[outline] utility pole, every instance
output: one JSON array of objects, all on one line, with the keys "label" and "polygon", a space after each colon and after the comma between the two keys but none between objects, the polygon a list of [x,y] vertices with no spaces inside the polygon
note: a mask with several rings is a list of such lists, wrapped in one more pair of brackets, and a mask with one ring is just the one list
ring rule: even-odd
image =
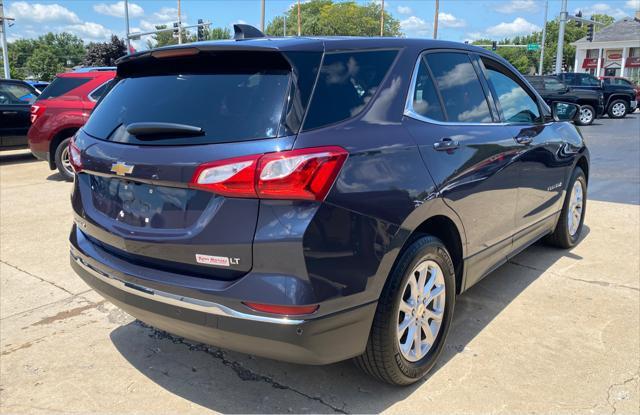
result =
[{"label": "utility pole", "polygon": [[13,18],[5,17],[4,12],[3,0],[0,0],[0,27],[2,31],[1,36],[0,42],[2,46],[3,59],[4,75],[5,79],[10,79],[10,73],[8,55],[8,49],[6,37],[6,31],[7,27],[6,20],[14,20]]},{"label": "utility pole", "polygon": [[181,15],[181,0],[177,0],[177,4],[178,20],[178,44],[182,44],[182,34]]},{"label": "utility pole", "polygon": [[124,13],[125,17],[126,33],[127,55],[131,53],[131,44],[129,35],[130,33],[129,13],[128,4],[128,0],[124,0]]},{"label": "utility pole", "polygon": [[543,75],[544,52],[545,48],[546,36],[546,30],[548,11],[548,0],[545,0],[544,24],[543,27],[541,44],[540,59],[539,66],[538,75]]},{"label": "utility pole", "polygon": [[301,36],[301,7],[300,0],[298,0],[297,5],[297,22],[298,26],[297,35],[300,36]]},{"label": "utility pole", "polygon": [[265,20],[265,0],[261,0],[261,14],[260,29],[263,33],[264,32]]},{"label": "utility pole", "polygon": [[283,16],[284,21],[283,36],[286,37],[286,23],[287,19],[286,12]]},{"label": "utility pole", "polygon": [[381,37],[384,36],[384,0],[382,0],[381,4],[381,8],[380,27],[380,35]]},{"label": "utility pole", "polygon": [[434,26],[433,38],[436,39],[437,39],[438,26],[439,10],[439,0],[435,0],[435,7]]},{"label": "utility pole", "polygon": [[565,29],[567,18],[567,0],[562,0],[561,10],[560,15],[559,30],[558,37],[557,50],[555,68],[555,73],[557,74],[561,72],[562,63],[563,59],[563,53],[564,39]]}]

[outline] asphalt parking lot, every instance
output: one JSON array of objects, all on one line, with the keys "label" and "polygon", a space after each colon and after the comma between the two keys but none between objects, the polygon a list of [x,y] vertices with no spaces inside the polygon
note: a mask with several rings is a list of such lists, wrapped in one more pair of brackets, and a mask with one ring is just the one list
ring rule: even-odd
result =
[{"label": "asphalt parking lot", "polygon": [[100,298],[70,271],[67,239],[72,220],[69,202],[70,185],[23,152],[0,153],[0,413],[73,412],[201,413],[208,410],[227,413],[349,413],[378,412],[401,413],[551,413],[638,413],[640,406],[640,113],[622,120],[601,119],[582,129],[592,153],[592,170],[584,240],[572,251],[555,250],[540,244],[531,247],[458,298],[453,326],[441,361],[428,379],[406,388],[389,387],[367,378],[350,361],[323,367],[309,367],[278,362],[191,343],[143,325]]}]

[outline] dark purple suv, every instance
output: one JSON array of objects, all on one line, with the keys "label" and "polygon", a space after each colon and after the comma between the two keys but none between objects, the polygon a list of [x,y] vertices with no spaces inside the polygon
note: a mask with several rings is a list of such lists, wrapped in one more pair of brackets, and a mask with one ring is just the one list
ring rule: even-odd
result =
[{"label": "dark purple suv", "polygon": [[456,297],[515,254],[542,237],[560,247],[569,248],[579,241],[585,212],[589,158],[583,140],[570,121],[578,110],[574,104],[555,103],[550,109],[509,63],[481,48],[441,41],[382,38],[262,38],[189,44],[133,54],[120,60],[115,81],[71,144],[70,153],[76,176],[72,200],[76,220],[71,233],[71,263],[76,272],[103,296],[132,315],[160,329],[209,344],[266,357],[307,364],[325,364],[352,358],[368,373],[390,383],[409,384],[421,378],[436,362],[450,326]]}]

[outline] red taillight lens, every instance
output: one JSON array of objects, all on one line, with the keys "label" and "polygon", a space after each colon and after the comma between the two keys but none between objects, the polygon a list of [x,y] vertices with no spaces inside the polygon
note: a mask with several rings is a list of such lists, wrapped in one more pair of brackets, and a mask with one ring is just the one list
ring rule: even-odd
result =
[{"label": "red taillight lens", "polygon": [[347,151],[340,147],[332,146],[287,151],[229,159],[204,164],[198,167],[191,181],[191,186],[206,189],[229,197],[257,197],[267,199],[287,199],[324,200],[348,155]]},{"label": "red taillight lens", "polygon": [[260,155],[249,156],[223,160],[204,164],[198,167],[191,182],[192,186],[202,188],[225,196],[238,197],[256,197],[254,182],[257,163]]},{"label": "red taillight lens", "polygon": [[31,124],[33,124],[36,120],[39,117],[43,114],[46,108],[44,106],[36,105],[32,105],[30,109],[30,116]]},{"label": "red taillight lens", "polygon": [[82,169],[81,154],[80,150],[75,143],[75,137],[72,137],[69,143],[69,160],[71,165],[73,169],[76,173],[80,172]]},{"label": "red taillight lens", "polygon": [[264,304],[249,302],[243,302],[246,306],[254,310],[266,313],[291,316],[292,315],[305,315],[314,313],[319,307],[319,305],[291,306],[276,305]]}]

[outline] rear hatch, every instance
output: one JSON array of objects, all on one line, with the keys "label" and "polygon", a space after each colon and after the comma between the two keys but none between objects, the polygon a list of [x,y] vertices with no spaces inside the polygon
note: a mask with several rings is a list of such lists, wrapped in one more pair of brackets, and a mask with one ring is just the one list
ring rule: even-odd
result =
[{"label": "rear hatch", "polygon": [[315,78],[302,84],[295,61],[320,61],[320,53],[302,54],[298,52],[288,55],[275,51],[203,51],[193,48],[182,48],[169,53],[127,60],[118,67],[118,74],[108,92],[99,102],[87,123],[75,138],[73,153],[79,154],[78,173],[72,200],[79,228],[93,244],[122,259],[144,266],[198,277],[231,280],[243,275],[252,268],[252,244],[260,201],[256,198],[228,197],[191,186],[191,181],[200,165],[220,160],[291,149]]}]

